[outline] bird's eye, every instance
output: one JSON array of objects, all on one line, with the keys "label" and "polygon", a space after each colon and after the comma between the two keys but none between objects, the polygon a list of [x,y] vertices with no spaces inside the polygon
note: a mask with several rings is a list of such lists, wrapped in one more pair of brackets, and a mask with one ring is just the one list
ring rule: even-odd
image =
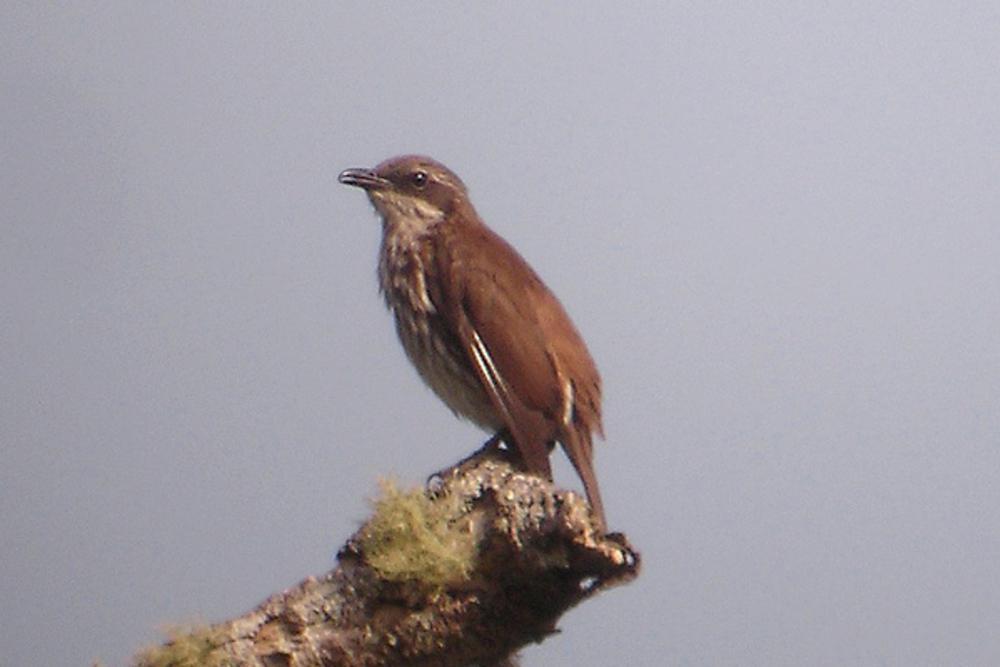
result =
[{"label": "bird's eye", "polygon": [[422,188],[426,185],[428,178],[427,173],[423,171],[415,171],[411,176],[411,181],[414,186],[418,188]]}]

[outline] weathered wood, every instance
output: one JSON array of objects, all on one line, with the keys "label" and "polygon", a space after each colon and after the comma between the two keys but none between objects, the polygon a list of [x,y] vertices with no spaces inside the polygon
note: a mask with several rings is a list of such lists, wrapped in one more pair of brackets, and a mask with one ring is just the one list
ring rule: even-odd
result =
[{"label": "weathered wood", "polygon": [[337,567],[320,578],[307,578],[295,587],[275,595],[242,617],[177,635],[163,645],[143,652],[135,660],[136,667],[243,665],[261,667],[376,667],[394,665],[429,667],[515,664],[514,652],[528,643],[541,641],[553,633],[561,614],[603,589],[629,581],[638,575],[639,558],[622,534],[599,535],[587,503],[576,493],[559,490],[543,479],[516,471],[496,457],[479,457],[437,479],[430,489],[404,493],[387,486],[372,518],[340,549]]}]

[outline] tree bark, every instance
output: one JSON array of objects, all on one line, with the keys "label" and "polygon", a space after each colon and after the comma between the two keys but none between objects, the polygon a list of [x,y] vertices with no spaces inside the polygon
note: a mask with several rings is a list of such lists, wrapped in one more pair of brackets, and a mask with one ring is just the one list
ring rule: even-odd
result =
[{"label": "tree bark", "polygon": [[309,577],[291,589],[274,595],[243,617],[174,635],[166,644],[139,653],[134,662],[137,667],[241,665],[264,667],[377,667],[393,665],[417,667],[499,666],[516,664],[515,651],[531,642],[540,642],[553,634],[561,614],[605,588],[630,581],[639,574],[639,557],[622,534],[598,534],[588,505],[578,494],[557,489],[548,481],[517,471],[495,455],[474,458],[438,477],[430,488],[404,493],[387,485],[371,519],[339,550],[337,567],[319,578]]}]

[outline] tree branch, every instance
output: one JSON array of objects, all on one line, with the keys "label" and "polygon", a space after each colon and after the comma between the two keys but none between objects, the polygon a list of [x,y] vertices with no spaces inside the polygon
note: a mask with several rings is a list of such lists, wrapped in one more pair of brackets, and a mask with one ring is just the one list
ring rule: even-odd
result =
[{"label": "tree branch", "polygon": [[603,589],[632,580],[639,572],[639,557],[622,534],[597,534],[588,505],[577,493],[558,490],[545,480],[519,472],[497,457],[478,457],[439,477],[431,489],[403,493],[386,484],[373,516],[340,550],[337,567],[320,578],[309,577],[291,589],[275,595],[243,617],[176,635],[164,645],[147,650],[135,658],[136,667],[241,665],[264,667],[335,666],[339,667],[515,665],[514,653],[529,642],[539,642],[553,634],[561,614]]}]

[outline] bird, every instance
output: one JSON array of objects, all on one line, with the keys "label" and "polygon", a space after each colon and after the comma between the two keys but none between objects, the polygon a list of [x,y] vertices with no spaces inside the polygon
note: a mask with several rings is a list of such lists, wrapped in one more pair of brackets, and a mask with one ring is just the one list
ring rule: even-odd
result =
[{"label": "bird", "polygon": [[454,413],[495,434],[487,444],[503,442],[512,447],[527,471],[552,480],[549,452],[560,442],[582,483],[599,530],[607,527],[593,462],[593,435],[604,437],[601,412],[601,377],[583,339],[558,299],[519,253],[481,220],[461,179],[445,165],[423,155],[404,155],[387,159],[373,168],[351,168],[339,173],[339,183],[364,189],[383,226],[377,271],[380,290],[394,318],[396,330],[406,354],[424,381]]}]

